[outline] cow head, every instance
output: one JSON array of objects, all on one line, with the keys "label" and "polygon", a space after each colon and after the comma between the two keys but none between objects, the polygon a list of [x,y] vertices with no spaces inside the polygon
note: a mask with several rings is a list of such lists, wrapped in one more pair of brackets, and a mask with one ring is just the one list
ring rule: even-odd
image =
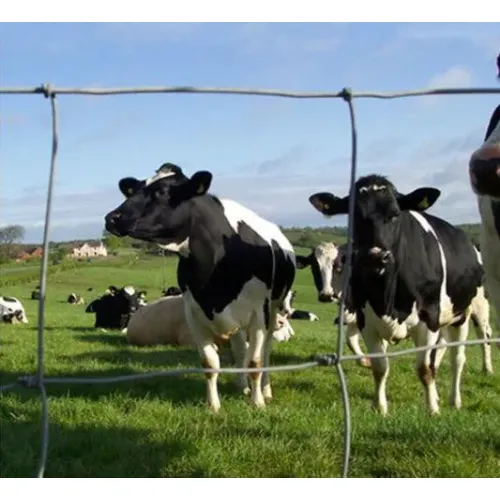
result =
[{"label": "cow head", "polygon": [[163,245],[178,245],[188,238],[190,230],[192,200],[205,194],[209,189],[212,179],[212,173],[205,171],[196,172],[190,179],[184,175],[181,168],[167,162],[159,168],[153,176],[145,180],[139,180],[132,177],[122,178],[118,184],[120,190],[126,199],[120,206],[108,213],[105,217],[105,226],[107,231],[118,236],[126,236]]},{"label": "cow head", "polygon": [[476,195],[481,196],[488,196],[500,201],[500,105],[492,115],[484,141],[482,145],[472,153],[469,162],[469,175],[471,187]]},{"label": "cow head", "polygon": [[[368,250],[375,247],[385,250],[391,250],[399,237],[398,230],[401,212],[410,210],[424,212],[436,202],[440,195],[440,191],[436,188],[426,187],[419,188],[407,194],[401,194],[387,178],[379,175],[368,175],[358,179],[354,186],[355,196],[354,219],[354,240],[357,248]],[[310,203],[325,216],[331,216],[348,213],[349,195],[342,198],[337,197],[330,193],[322,192],[311,195],[309,199]]]},{"label": "cow head", "polygon": [[[488,196],[500,201],[500,105],[494,111],[490,119],[483,144],[477,149],[472,154],[469,161],[469,175],[471,187],[476,195],[481,196]],[[498,72],[497,77],[500,81],[500,53],[497,58],[497,68]]]},{"label": "cow head", "polygon": [[314,283],[318,293],[318,300],[321,302],[331,302],[338,299],[334,288],[336,288],[336,270],[338,270],[339,249],[333,242],[322,242],[314,248],[312,252],[306,256],[296,255],[297,269],[303,269],[310,266],[313,277]]}]

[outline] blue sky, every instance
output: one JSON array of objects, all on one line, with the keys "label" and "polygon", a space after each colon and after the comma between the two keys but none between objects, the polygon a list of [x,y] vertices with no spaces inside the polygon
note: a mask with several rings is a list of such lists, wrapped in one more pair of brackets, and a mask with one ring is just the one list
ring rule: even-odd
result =
[{"label": "blue sky", "polygon": [[[368,24],[364,23],[264,24],[244,23],[72,24],[1,24],[0,36],[2,68],[0,86],[33,86],[49,82],[55,86],[135,86],[174,85],[259,87],[309,91],[338,90],[346,86],[359,90],[398,90],[436,86],[496,86],[495,59],[500,50],[500,33],[496,24]],[[347,106],[340,100],[296,100],[267,97],[157,94],[98,97],[59,96],[60,144],[51,234],[53,240],[94,237],[101,235],[104,215],[122,201],[116,184],[122,176],[147,177],[164,162],[178,163],[189,175],[200,169],[213,171],[212,193],[237,200],[272,221],[287,226],[346,224],[345,217],[327,221],[310,206],[306,198],[315,191],[326,190],[345,195],[350,175],[350,139]],[[441,188],[442,194],[432,211],[453,223],[479,221],[476,203],[467,181],[467,157],[481,141],[492,109],[498,104],[498,95],[411,98],[389,101],[363,99],[356,102],[359,136],[359,175],[371,172],[387,174],[403,192],[426,184]],[[26,227],[26,242],[42,240],[50,151],[50,103],[39,95],[20,96],[2,95],[0,101],[1,206],[0,224],[19,223]]]}]

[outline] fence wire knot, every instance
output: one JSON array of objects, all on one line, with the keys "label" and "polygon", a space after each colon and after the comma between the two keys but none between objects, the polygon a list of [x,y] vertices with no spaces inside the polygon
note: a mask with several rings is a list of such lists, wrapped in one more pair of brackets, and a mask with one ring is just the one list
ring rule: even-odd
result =
[{"label": "fence wire knot", "polygon": [[351,102],[353,97],[352,91],[350,88],[344,87],[340,93],[339,94],[339,95],[343,100],[347,102]]},{"label": "fence wire knot", "polygon": [[332,366],[337,365],[339,361],[339,356],[335,353],[331,353],[333,354],[327,354],[319,355],[315,356],[315,360],[317,361],[319,366]]},{"label": "fence wire knot", "polygon": [[45,98],[47,98],[51,97],[54,93],[51,89],[51,88],[50,84],[42,84],[37,90],[44,95]]},{"label": "fence wire knot", "polygon": [[36,375],[26,375],[18,378],[18,383],[24,387],[29,388],[40,388],[41,386],[40,378]]}]

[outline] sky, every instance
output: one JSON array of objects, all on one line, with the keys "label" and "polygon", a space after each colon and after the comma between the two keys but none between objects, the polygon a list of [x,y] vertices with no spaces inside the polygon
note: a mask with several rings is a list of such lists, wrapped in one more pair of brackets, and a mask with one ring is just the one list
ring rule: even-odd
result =
[{"label": "sky", "polygon": [[[500,50],[499,24],[381,23],[72,23],[0,23],[0,87],[31,87],[46,83],[62,87],[168,86],[172,85],[270,88],[303,91],[337,91],[347,86],[355,90],[384,91],[453,86],[497,87],[495,60]],[[307,202],[310,194],[326,190],[343,197],[348,191],[351,143],[348,109],[341,99],[294,100],[276,97],[176,94],[111,96],[58,96],[59,147],[50,236],[55,241],[100,237],[105,214],[123,201],[117,183],[123,176],[148,177],[164,162],[176,163],[188,176],[199,170],[210,170],[214,176],[210,191],[218,196],[234,199],[268,219],[283,226],[346,225],[345,216],[327,220]],[[403,193],[424,185],[438,187],[443,193],[430,212],[456,224],[480,221],[476,201],[467,181],[468,156],[482,141],[491,112],[498,103],[498,94],[471,96],[430,96],[391,100],[360,99],[355,101],[358,135],[358,175],[377,173],[387,175]],[[19,223],[26,228],[26,243],[42,241],[51,147],[50,102],[41,95],[0,95],[0,226]]]}]

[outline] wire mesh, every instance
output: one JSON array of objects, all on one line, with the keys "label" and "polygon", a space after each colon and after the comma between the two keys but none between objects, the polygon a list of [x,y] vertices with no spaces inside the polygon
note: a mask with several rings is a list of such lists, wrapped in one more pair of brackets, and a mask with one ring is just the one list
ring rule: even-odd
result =
[{"label": "wire mesh", "polygon": [[362,358],[397,357],[422,351],[464,345],[474,345],[488,343],[500,343],[500,338],[457,342],[449,342],[445,344],[421,347],[377,354],[353,355],[343,355],[345,333],[344,318],[346,290],[351,272],[351,263],[353,240],[353,219],[355,196],[350,196],[348,215],[348,242],[346,266],[343,277],[336,353],[315,356],[313,361],[300,364],[276,366],[261,368],[221,368],[217,370],[202,368],[190,368],[108,377],[84,378],[44,377],[44,317],[47,282],[49,237],[54,183],[57,163],[58,141],[58,120],[57,95],[91,95],[96,96],[134,94],[171,93],[216,94],[267,96],[300,99],[308,99],[341,98],[347,103],[351,128],[351,164],[350,189],[352,193],[356,178],[357,162],[357,133],[355,109],[353,99],[358,98],[391,99],[420,96],[437,95],[500,94],[500,88],[438,88],[391,92],[352,91],[346,87],[337,92],[304,92],[268,89],[244,88],[209,88],[185,86],[117,88],[68,88],[56,87],[46,84],[36,87],[24,87],[0,88],[0,94],[40,94],[50,99],[52,128],[52,147],[47,195],[43,244],[43,255],[40,272],[40,295],[38,321],[37,350],[37,367],[36,374],[19,377],[16,383],[11,383],[0,387],[0,393],[21,386],[40,389],[42,405],[41,438],[41,454],[36,476],[43,479],[47,461],[49,438],[49,421],[46,385],[55,384],[98,384],[113,383],[189,374],[214,373],[250,373],[258,371],[274,372],[300,370],[323,366],[334,366],[340,383],[344,412],[344,449],[342,467],[342,477],[348,477],[351,448],[351,417],[347,384],[342,365],[344,361],[358,360]]}]

